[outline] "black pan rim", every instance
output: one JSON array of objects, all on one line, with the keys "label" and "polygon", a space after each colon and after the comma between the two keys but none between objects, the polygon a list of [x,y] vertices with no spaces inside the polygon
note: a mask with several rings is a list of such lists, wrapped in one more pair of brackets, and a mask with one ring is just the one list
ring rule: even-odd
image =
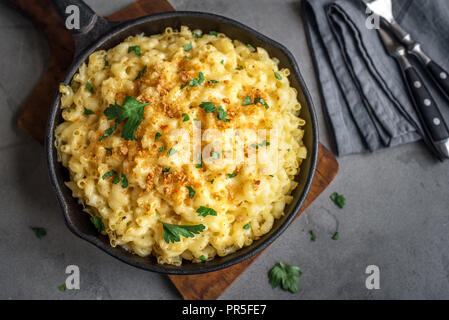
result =
[{"label": "black pan rim", "polygon": [[296,61],[292,54],[286,47],[251,28],[239,22],[226,17],[209,13],[190,11],[173,11],[175,12],[162,13],[151,15],[121,23],[112,28],[77,56],[66,74],[65,83],[70,81],[81,63],[85,61],[89,54],[109,39],[132,27],[159,19],[180,17],[207,18],[221,23],[228,24],[241,29],[252,35],[268,45],[281,50],[286,56],[293,67],[290,74],[295,77],[300,85],[304,96],[307,102],[310,115],[313,136],[312,138],[311,163],[306,182],[301,194],[290,214],[279,228],[266,239],[255,246],[247,252],[236,256],[234,259],[210,266],[199,264],[197,269],[184,269],[180,266],[139,263],[115,252],[111,246],[105,244],[99,239],[100,235],[96,237],[85,234],[79,231],[70,221],[67,204],[62,191],[63,186],[59,184],[55,166],[57,162],[55,158],[56,154],[53,142],[56,118],[59,107],[60,93],[56,94],[49,116],[46,129],[45,151],[47,156],[47,164],[51,182],[64,216],[65,223],[71,232],[82,239],[92,244],[108,254],[129,265],[148,271],[173,275],[188,275],[212,272],[232,266],[250,258],[257,254],[267,247],[282,234],[298,214],[309,192],[316,170],[318,155],[318,128],[315,108],[311,97]]}]

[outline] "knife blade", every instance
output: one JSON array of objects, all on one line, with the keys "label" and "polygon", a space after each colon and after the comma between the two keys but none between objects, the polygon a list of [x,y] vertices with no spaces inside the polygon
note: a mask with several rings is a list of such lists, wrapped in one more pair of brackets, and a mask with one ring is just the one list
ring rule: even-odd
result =
[{"label": "knife blade", "polygon": [[400,25],[395,19],[393,14],[392,1],[390,0],[363,0],[366,6],[373,12],[382,18],[381,21],[383,27],[389,30],[398,38],[401,43],[405,45],[409,53],[415,55],[431,77],[445,97],[449,100],[449,72],[434,61],[423,51],[421,44],[414,40],[410,34],[400,26]]},{"label": "knife blade", "polygon": [[435,101],[430,92],[425,85],[420,75],[408,60],[406,53],[406,48],[389,34],[384,28],[379,28],[379,33],[383,43],[389,54],[394,57],[398,61],[401,68],[408,88],[418,114],[425,129],[432,142],[440,154],[446,158],[449,158],[449,129]]}]

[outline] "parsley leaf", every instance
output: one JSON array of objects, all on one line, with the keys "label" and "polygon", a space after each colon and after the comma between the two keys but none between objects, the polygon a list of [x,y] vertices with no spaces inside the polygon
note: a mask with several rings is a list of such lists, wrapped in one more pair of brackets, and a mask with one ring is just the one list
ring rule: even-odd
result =
[{"label": "parsley leaf", "polygon": [[103,137],[99,138],[99,141],[103,141],[104,140],[112,134],[115,130],[117,126],[115,123],[114,126],[111,127],[106,130],[105,129],[105,133]]},{"label": "parsley leaf", "polygon": [[220,63],[223,64],[224,64],[224,60],[221,60]]},{"label": "parsley leaf", "polygon": [[172,148],[168,151],[167,155],[168,153],[168,157],[169,156],[173,155],[177,153],[177,152],[178,151],[173,148]]},{"label": "parsley leaf", "polygon": [[251,228],[251,224],[249,223],[248,223],[242,227],[244,228],[242,229],[249,230]]},{"label": "parsley leaf", "polygon": [[45,236],[46,236],[47,233],[45,229],[40,227],[31,227],[31,230],[35,233],[36,237],[40,239]]},{"label": "parsley leaf", "polygon": [[262,98],[257,98],[254,100],[254,104],[258,104],[259,103],[263,105],[265,105],[263,106],[267,109],[269,109],[269,106],[266,101]]},{"label": "parsley leaf", "polygon": [[190,118],[188,114],[184,113],[182,115],[183,118],[183,122],[186,122],[190,120]]},{"label": "parsley leaf", "polygon": [[201,233],[205,228],[205,226],[201,224],[199,225],[176,225],[165,223],[160,220],[157,221],[163,225],[164,235],[164,239],[166,243],[173,243],[181,241],[180,236],[187,238],[193,238],[195,234]]},{"label": "parsley leaf", "polygon": [[209,181],[211,182],[209,183],[213,184],[215,180],[216,179],[213,179]]},{"label": "parsley leaf", "polygon": [[255,50],[255,48],[250,44],[246,44],[246,47],[250,49],[251,50]]},{"label": "parsley leaf", "polygon": [[201,255],[199,259],[204,262],[208,261],[207,260],[204,255]]},{"label": "parsley leaf", "polygon": [[253,148],[257,149],[256,150],[260,147],[256,144],[251,144],[250,146]]},{"label": "parsley leaf", "polygon": [[277,287],[277,286],[281,285],[282,289],[294,293],[298,292],[299,278],[302,274],[298,266],[293,266],[279,262],[270,270],[269,275],[269,282],[273,288]]},{"label": "parsley leaf", "polygon": [[240,65],[235,69],[238,70],[243,70],[244,67]]},{"label": "parsley leaf", "polygon": [[113,177],[114,175],[118,175],[118,174],[115,170],[111,170],[111,171],[106,172],[102,177],[103,180],[108,179],[106,178]]},{"label": "parsley leaf", "polygon": [[109,66],[109,62],[106,58],[104,61],[104,64],[106,67]]},{"label": "parsley leaf", "polygon": [[339,238],[339,232],[335,232],[333,236],[332,235],[332,240],[338,240]]},{"label": "parsley leaf", "polygon": [[198,39],[203,37],[203,35],[201,34],[197,34],[199,33],[192,32],[193,37]]},{"label": "parsley leaf", "polygon": [[86,89],[93,94],[94,93],[94,89],[89,81],[86,83]]},{"label": "parsley leaf", "polygon": [[247,106],[253,104],[252,101],[251,97],[249,96],[248,96],[243,100],[242,105],[243,106]]},{"label": "parsley leaf", "polygon": [[112,148],[104,147],[104,148],[110,156],[111,154],[112,156],[113,150]]},{"label": "parsley leaf", "polygon": [[219,110],[217,117],[218,119],[224,121],[224,122],[228,122],[231,120],[227,119],[227,113],[223,108],[222,106],[218,106],[218,110]]},{"label": "parsley leaf", "polygon": [[211,84],[216,84],[220,82],[216,80],[215,80],[209,80],[208,83]]},{"label": "parsley leaf", "polygon": [[67,288],[65,283],[63,284],[58,286],[58,290],[62,292],[65,292]]},{"label": "parsley leaf", "polygon": [[183,84],[182,86],[181,84],[181,88],[180,86],[181,90],[187,86],[187,84]]},{"label": "parsley leaf", "polygon": [[160,148],[159,147],[158,152],[162,152],[166,150],[166,147],[164,146]]},{"label": "parsley leaf", "polygon": [[186,51],[190,51],[193,47],[192,46],[192,42],[188,42],[190,43],[184,46],[183,47],[184,50]]},{"label": "parsley leaf", "polygon": [[265,147],[270,145],[270,143],[265,140],[263,142],[257,145],[258,144],[252,144],[250,145],[251,147],[256,149],[256,150],[260,148],[258,147]]},{"label": "parsley leaf", "polygon": [[330,197],[330,198],[339,208],[343,208],[345,206],[346,202],[346,198],[342,195],[341,195],[336,192],[334,192]]},{"label": "parsley leaf", "polygon": [[157,132],[155,135],[154,142],[158,140],[162,135],[160,132]]},{"label": "parsley leaf", "polygon": [[90,115],[95,113],[91,110],[89,109],[87,109],[85,108],[84,113],[84,115]]},{"label": "parsley leaf", "polygon": [[215,151],[214,150],[211,154],[211,158],[215,160],[219,159],[220,155],[220,153]]},{"label": "parsley leaf", "polygon": [[282,76],[277,72],[274,72],[275,77],[279,80],[282,80]]},{"label": "parsley leaf", "polygon": [[228,174],[228,178],[230,178],[230,179],[235,177],[238,175],[235,173],[231,173],[233,174]]},{"label": "parsley leaf", "polygon": [[191,199],[195,196],[196,192],[191,186],[186,186],[186,187],[189,191],[189,196]]},{"label": "parsley leaf", "polygon": [[217,110],[213,102],[202,102],[199,107],[203,109],[207,113],[217,113]]},{"label": "parsley leaf", "polygon": [[133,50],[134,52],[137,56],[141,56],[141,49],[139,45],[135,45],[137,46],[130,46],[128,49],[128,53],[132,52]]},{"label": "parsley leaf", "polygon": [[198,73],[198,78],[194,78],[190,80],[189,84],[191,87],[195,87],[200,85],[204,82],[205,78],[203,73],[201,72]]},{"label": "parsley leaf", "polygon": [[311,236],[311,240],[310,238],[311,241],[316,241],[316,235],[313,230],[310,230],[309,232]]},{"label": "parsley leaf", "polygon": [[141,70],[139,72],[136,78],[134,79],[136,80],[140,79],[144,72],[146,71],[147,67],[148,66],[143,66],[145,67]]},{"label": "parsley leaf", "polygon": [[138,139],[133,135],[143,120],[144,112],[145,107],[152,103],[142,103],[134,98],[130,96],[126,96],[122,107],[116,103],[112,105],[105,109],[104,113],[109,121],[115,119],[116,123],[120,123],[127,119],[123,129],[121,137],[127,140],[132,140],[136,141]]},{"label": "parsley leaf", "polygon": [[162,173],[168,173],[170,170],[170,168],[166,168],[162,170]]},{"label": "parsley leaf", "polygon": [[218,36],[218,32],[214,31],[209,31],[210,36],[211,35]]},{"label": "parsley leaf", "polygon": [[91,222],[92,222],[99,233],[102,233],[105,229],[105,227],[103,223],[101,218],[97,216],[94,216],[90,218]]},{"label": "parsley leaf", "polygon": [[199,216],[205,217],[209,215],[216,216],[217,216],[217,212],[213,209],[203,206],[202,206],[195,212],[199,213],[198,217]]},{"label": "parsley leaf", "polygon": [[122,172],[121,176],[122,188],[127,188],[128,186],[128,181],[125,175]]}]

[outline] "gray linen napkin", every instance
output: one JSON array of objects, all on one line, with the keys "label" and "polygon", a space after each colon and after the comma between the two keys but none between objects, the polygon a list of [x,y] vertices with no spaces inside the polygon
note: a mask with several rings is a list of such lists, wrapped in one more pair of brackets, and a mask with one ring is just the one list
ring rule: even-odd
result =
[{"label": "gray linen napkin", "polygon": [[[317,72],[322,94],[326,118],[334,135],[338,156],[377,150],[416,141],[422,137],[429,144],[424,134],[396,61],[388,55],[378,35],[377,30],[366,28],[365,23],[367,18],[366,9],[361,0],[302,0],[302,13],[306,28],[306,32]],[[445,0],[394,0],[394,14],[398,21],[417,41],[421,42],[429,55],[444,68],[449,69],[449,11]],[[449,123],[449,104],[439,92],[415,61],[414,62],[424,77],[448,123]]]}]

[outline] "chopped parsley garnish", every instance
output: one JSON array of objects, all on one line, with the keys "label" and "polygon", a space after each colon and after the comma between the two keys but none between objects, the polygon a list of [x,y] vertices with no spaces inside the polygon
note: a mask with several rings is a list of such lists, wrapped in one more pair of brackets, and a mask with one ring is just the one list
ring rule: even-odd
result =
[{"label": "chopped parsley garnish", "polygon": [[63,284],[58,286],[58,290],[62,292],[65,292],[67,288],[65,283]]},{"label": "chopped parsley garnish", "polygon": [[242,227],[244,228],[242,229],[249,230],[251,228],[251,224],[249,223],[248,223]]},{"label": "chopped parsley garnish", "polygon": [[135,45],[137,46],[130,46],[128,49],[128,53],[132,52],[133,50],[134,52],[137,56],[141,56],[141,49],[139,45]]},{"label": "chopped parsley garnish", "polygon": [[213,102],[202,102],[199,107],[203,109],[207,113],[217,113],[217,110]]},{"label": "chopped parsley garnish", "polygon": [[103,180],[108,179],[106,178],[113,177],[115,175],[117,176],[118,175],[117,171],[113,170],[106,172],[102,177]]},{"label": "chopped parsley garnish", "polygon": [[188,114],[184,113],[182,115],[183,118],[183,122],[186,122],[190,120],[190,118]]},{"label": "chopped parsley garnish", "polygon": [[86,83],[86,89],[93,94],[94,93],[94,89],[89,81]]},{"label": "chopped parsley garnish", "polygon": [[248,96],[243,100],[242,105],[242,106],[246,106],[254,104],[252,102],[252,100],[250,96]]},{"label": "chopped parsley garnish", "polygon": [[177,153],[177,152],[178,151],[173,148],[172,148],[168,151],[167,155],[168,153],[168,157],[169,156],[173,155]]},{"label": "chopped parsley garnish", "polygon": [[104,113],[107,117],[108,120],[115,120],[116,123],[120,123],[127,120],[124,126],[121,137],[127,140],[132,140],[136,141],[138,139],[133,135],[143,120],[144,113],[145,107],[152,103],[142,103],[134,98],[130,96],[126,96],[122,107],[116,103],[109,105],[109,107],[105,109]]},{"label": "chopped parsley garnish", "polygon": [[211,182],[209,183],[213,184],[215,180],[216,179],[213,179],[209,181]]},{"label": "chopped parsley garnish", "polygon": [[198,217],[199,216],[205,217],[210,215],[213,216],[217,216],[217,212],[213,209],[203,206],[202,206],[195,212],[199,213]]},{"label": "chopped parsley garnish", "polygon": [[228,178],[230,178],[230,179],[235,177],[238,175],[235,173],[231,173],[233,174],[228,174]]},{"label": "chopped parsley garnish", "polygon": [[145,67],[141,70],[139,72],[136,78],[134,79],[136,80],[140,79],[142,75],[143,75],[147,68],[147,66],[143,66]]},{"label": "chopped parsley garnish", "polygon": [[235,69],[238,70],[243,70],[244,67],[240,65]]},{"label": "chopped parsley garnish", "polygon": [[103,137],[99,138],[99,141],[103,141],[104,140],[112,134],[115,130],[117,126],[115,123],[114,125],[106,130],[105,131],[105,135],[104,133]]},{"label": "chopped parsley garnish", "polygon": [[338,240],[339,238],[339,232],[335,232],[333,236],[332,235],[332,240]]},{"label": "chopped parsley garnish", "polygon": [[202,36],[204,35],[200,34],[194,32],[192,33],[193,37],[198,39],[204,37]]},{"label": "chopped parsley garnish", "polygon": [[31,230],[35,233],[36,237],[40,239],[44,237],[47,233],[45,229],[40,227],[31,227]]},{"label": "chopped parsley garnish", "polygon": [[105,227],[103,223],[101,218],[97,216],[94,216],[90,218],[91,222],[92,222],[99,233],[102,233],[105,229]]},{"label": "chopped parsley garnish", "polygon": [[199,259],[204,262],[208,261],[207,260],[204,255],[201,255]]},{"label": "chopped parsley garnish", "polygon": [[162,173],[166,173],[170,172],[170,168],[166,168],[162,170]]},{"label": "chopped parsley garnish", "polygon": [[186,55],[182,57],[184,58],[182,59],[187,59],[189,57]]},{"label": "chopped parsley garnish", "polygon": [[110,156],[111,154],[112,156],[113,150],[112,148],[104,147],[104,148]]},{"label": "chopped parsley garnish", "polygon": [[299,267],[286,264],[279,262],[270,270],[269,275],[269,282],[273,289],[281,285],[282,289],[294,293],[298,292],[299,278],[302,274]]},{"label": "chopped parsley garnish", "polygon": [[189,42],[187,45],[183,46],[183,48],[185,51],[189,51],[193,48],[192,46],[192,42]]},{"label": "chopped parsley garnish", "polygon": [[200,169],[201,167],[202,169],[202,155],[200,152],[199,157],[199,163],[196,164],[196,168]]},{"label": "chopped parsley garnish", "polygon": [[342,195],[341,195],[336,192],[334,192],[330,197],[330,198],[339,208],[343,208],[345,206],[346,202],[346,198]]},{"label": "chopped parsley garnish", "polygon": [[109,63],[107,59],[105,59],[104,62],[104,64],[106,67],[109,66]]},{"label": "chopped parsley garnish", "polygon": [[165,223],[160,220],[157,221],[163,225],[164,235],[164,239],[166,243],[173,243],[181,241],[180,237],[193,238],[195,234],[201,233],[205,228],[205,226],[201,224],[199,225],[176,225]]},{"label": "chopped parsley garnish", "polygon": [[122,188],[127,188],[128,186],[128,181],[125,175],[122,172],[121,177],[120,179],[122,183],[121,187],[122,185]]},{"label": "chopped parsley garnish", "polygon": [[191,186],[186,186],[186,187],[189,191],[189,196],[191,199],[195,196],[196,192]]},{"label": "chopped parsley garnish", "polygon": [[224,122],[228,122],[231,120],[227,119],[227,113],[223,108],[222,106],[218,106],[218,110],[219,110],[217,117],[218,119],[224,121]]},{"label": "chopped parsley garnish", "polygon": [[208,83],[211,84],[216,84],[220,82],[216,80],[215,80],[209,80]]},{"label": "chopped parsley garnish", "polygon": [[214,31],[209,31],[210,36],[211,35],[218,36],[218,32]]},{"label": "chopped parsley garnish", "polygon": [[255,99],[254,100],[254,104],[258,104],[259,103],[263,105],[265,105],[263,106],[267,109],[269,109],[269,106],[266,101],[262,98],[257,98]]},{"label": "chopped parsley garnish", "polygon": [[204,82],[205,78],[203,73],[199,71],[198,78],[194,78],[190,80],[189,85],[189,86],[194,87],[201,85]]},{"label": "chopped parsley garnish", "polygon": [[265,147],[270,145],[270,143],[265,140],[263,142],[257,145],[258,144],[251,144],[250,146],[256,149],[256,150],[260,148],[258,147]]},{"label": "chopped parsley garnish", "polygon": [[274,72],[275,77],[279,80],[282,80],[282,76],[277,72]]},{"label": "chopped parsley garnish", "polygon": [[166,150],[166,147],[164,146],[160,148],[159,147],[158,152],[162,152]]},{"label": "chopped parsley garnish", "polygon": [[224,60],[221,60],[220,63],[223,64],[224,64]]},{"label": "chopped parsley garnish", "polygon": [[211,154],[211,158],[215,160],[219,159],[220,155],[220,153],[215,151],[214,150]]},{"label": "chopped parsley garnish", "polygon": [[182,89],[186,87],[187,85],[188,84],[183,84],[183,86],[182,84],[180,88]]},{"label": "chopped parsley garnish", "polygon": [[155,135],[154,142],[158,140],[162,135],[160,132],[157,132]]},{"label": "chopped parsley garnish", "polygon": [[95,113],[91,110],[89,109],[87,109],[85,108],[84,113],[84,115],[90,115]]},{"label": "chopped parsley garnish", "polygon": [[248,47],[246,48],[249,48],[251,50],[255,50],[255,48],[250,44],[245,45]]},{"label": "chopped parsley garnish", "polygon": [[316,240],[316,235],[313,230],[310,230],[309,232],[311,236],[311,239],[309,240],[314,241]]}]

